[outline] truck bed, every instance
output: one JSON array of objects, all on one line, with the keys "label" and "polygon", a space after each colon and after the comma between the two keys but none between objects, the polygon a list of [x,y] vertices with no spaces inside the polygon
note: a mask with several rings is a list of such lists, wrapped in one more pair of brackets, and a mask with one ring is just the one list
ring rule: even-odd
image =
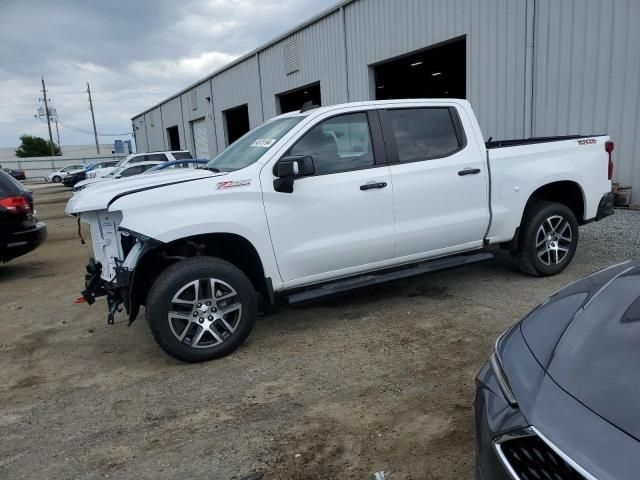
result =
[{"label": "truck bed", "polygon": [[562,141],[605,136],[607,134],[593,134],[591,135],[576,135],[560,136],[538,137],[533,137],[526,139],[493,140],[491,138],[485,143],[486,149],[492,149],[517,146],[532,144],[544,143]]},{"label": "truck bed", "polygon": [[558,183],[560,189],[578,188],[583,198],[584,204],[578,219],[579,224],[595,217],[601,197],[612,189],[608,176],[608,154],[604,147],[611,138],[607,135],[593,135],[587,136],[575,135],[573,136],[544,137],[516,140],[490,141],[486,143],[491,177],[490,191],[492,219],[487,238],[490,243],[499,243],[513,238],[516,228],[520,225],[527,201],[540,186]]}]

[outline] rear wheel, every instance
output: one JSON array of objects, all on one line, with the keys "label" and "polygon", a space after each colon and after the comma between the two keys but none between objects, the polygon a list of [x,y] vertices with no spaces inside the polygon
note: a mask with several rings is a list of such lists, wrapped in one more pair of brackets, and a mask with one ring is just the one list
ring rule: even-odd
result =
[{"label": "rear wheel", "polygon": [[189,362],[198,362],[214,359],[230,353],[240,346],[252,330],[256,315],[256,295],[252,284],[243,272],[233,265],[221,259],[212,257],[194,257],[179,262],[166,269],[154,283],[149,292],[146,304],[146,317],[152,333],[159,346],[167,353],[177,359]]},{"label": "rear wheel", "polygon": [[525,273],[536,276],[548,276],[560,273],[571,261],[575,253],[578,242],[578,224],[574,213],[565,205],[553,202],[540,202],[528,208],[526,212],[521,226],[519,246],[518,250],[515,254],[515,262],[519,269]]}]

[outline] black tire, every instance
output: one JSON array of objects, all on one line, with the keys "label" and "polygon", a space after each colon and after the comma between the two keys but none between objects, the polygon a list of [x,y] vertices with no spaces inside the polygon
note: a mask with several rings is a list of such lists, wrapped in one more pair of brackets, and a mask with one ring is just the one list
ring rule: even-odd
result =
[{"label": "black tire", "polygon": [[[578,223],[574,214],[567,206],[556,202],[542,201],[527,207],[520,229],[520,235],[518,249],[514,256],[515,264],[522,272],[534,276],[549,276],[558,274],[568,266],[576,251],[579,237],[578,228]],[[551,235],[552,241],[544,244],[538,248],[537,244],[544,238],[549,238],[541,228],[554,232],[547,220],[553,218],[552,223],[556,222],[558,217],[562,218],[561,222],[556,224],[559,230],[567,223],[568,227],[564,234],[570,233],[570,241],[564,240],[565,236],[559,237],[556,233]],[[553,247],[554,243],[568,251],[549,250],[549,245]],[[538,254],[544,250],[542,257]]]},{"label": "black tire", "polygon": [[[177,262],[166,269],[153,283],[146,300],[146,318],[155,340],[166,353],[175,358],[187,362],[201,362],[221,357],[234,351],[241,345],[250,333],[255,323],[257,307],[256,293],[251,282],[243,272],[227,261],[213,257],[194,257]],[[213,320],[210,325],[206,319],[212,318],[210,311],[203,313],[195,307],[200,303],[196,303],[191,307],[185,304],[184,309],[191,308],[191,315],[204,315],[199,320],[169,319],[169,313],[182,306],[174,301],[177,295],[188,295],[190,287],[185,290],[185,286],[198,281],[198,287],[204,292],[209,288],[211,292],[209,296],[205,293],[195,298],[213,301],[212,310],[218,303],[218,315],[222,310],[225,302],[214,300],[216,295],[213,291],[217,287],[207,287],[209,279],[217,279],[219,285],[229,287],[234,291],[233,304],[240,304],[241,308],[232,332],[224,328],[220,320]],[[200,329],[204,329],[203,339],[210,337],[212,345],[208,347],[205,340],[199,349],[188,344],[196,339]],[[190,328],[189,334],[185,332],[183,342],[176,337]],[[186,323],[185,330],[181,330],[175,323]],[[220,338],[214,338],[211,332],[215,330]],[[182,316],[189,310],[181,310]],[[221,339],[222,343],[212,344]],[[179,302],[184,301],[178,296]],[[204,302],[201,308],[205,308]]]},{"label": "black tire", "polygon": [[60,183],[62,180],[60,176],[57,175],[53,177],[52,180],[53,183]]}]

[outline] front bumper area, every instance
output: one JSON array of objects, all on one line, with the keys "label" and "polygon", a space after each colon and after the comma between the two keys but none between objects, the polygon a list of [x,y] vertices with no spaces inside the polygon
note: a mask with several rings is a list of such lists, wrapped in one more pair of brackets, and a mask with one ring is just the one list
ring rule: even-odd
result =
[{"label": "front bumper area", "polygon": [[514,480],[501,460],[494,446],[494,440],[502,435],[527,427],[528,423],[519,410],[510,406],[501,393],[500,387],[495,373],[491,366],[488,362],[480,371],[476,379],[475,416],[476,436],[476,463],[475,474],[476,480]]},{"label": "front bumper area", "polygon": [[47,227],[45,223],[41,222],[37,222],[34,227],[27,230],[12,232],[7,235],[4,244],[0,244],[0,260],[6,262],[16,258],[32,251],[42,244],[46,238],[47,234]]},{"label": "front bumper area", "polygon": [[137,309],[132,309],[130,302],[130,289],[132,276],[132,272],[126,268],[121,266],[116,267],[116,278],[112,281],[108,282],[102,278],[102,265],[91,258],[86,267],[85,284],[85,288],[81,293],[83,301],[91,305],[94,303],[96,298],[103,296],[107,296],[108,311],[107,323],[114,324],[115,313],[119,311],[120,306],[124,304],[126,310],[129,315],[129,324],[131,324],[137,315]]},{"label": "front bumper area", "polygon": [[[476,480],[530,480],[534,479],[593,480],[592,476],[570,457],[578,458],[588,466],[593,459],[582,440],[576,443],[575,438],[596,438],[603,432],[587,421],[575,422],[569,417],[577,412],[579,404],[556,386],[544,373],[542,386],[538,386],[535,370],[526,366],[527,361],[536,362],[518,344],[523,340],[518,329],[501,352],[508,359],[504,366],[511,367],[506,372],[509,376],[510,384],[514,386],[513,392],[518,404],[514,406],[510,405],[501,390],[498,376],[489,362],[481,370],[476,379],[475,419],[476,427]],[[549,386],[557,393],[561,393],[568,406],[554,398],[546,398]],[[576,424],[585,429],[581,436],[573,437]],[[561,438],[561,444],[554,444],[547,436],[550,432],[556,439]],[[601,477],[604,478],[632,478],[627,476]],[[524,388],[523,379],[528,383],[529,389]],[[513,361],[521,362],[515,369]],[[567,450],[567,438],[570,446]]]}]

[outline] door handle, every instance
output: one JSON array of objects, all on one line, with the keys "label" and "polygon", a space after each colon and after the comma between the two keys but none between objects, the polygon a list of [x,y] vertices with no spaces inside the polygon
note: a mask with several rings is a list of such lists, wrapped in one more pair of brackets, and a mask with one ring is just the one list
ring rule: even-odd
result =
[{"label": "door handle", "polygon": [[466,168],[458,172],[458,175],[461,176],[470,175],[474,175],[479,173],[482,171],[478,168]]},{"label": "door handle", "polygon": [[368,183],[360,186],[360,190],[364,191],[372,189],[381,189],[386,187],[388,183],[384,182],[371,182],[373,183]]}]

